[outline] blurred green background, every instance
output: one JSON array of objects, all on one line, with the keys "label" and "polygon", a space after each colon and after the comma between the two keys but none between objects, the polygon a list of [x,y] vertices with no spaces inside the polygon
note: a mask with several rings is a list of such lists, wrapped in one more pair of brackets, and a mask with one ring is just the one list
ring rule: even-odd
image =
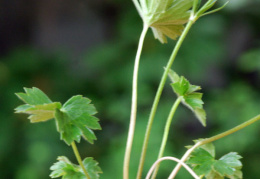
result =
[{"label": "blurred green background", "polygon": [[[103,172],[100,178],[109,179],[122,179],[122,167],[130,110],[132,70],[139,36],[142,26],[141,21],[131,1],[115,0],[80,0],[76,1],[68,0],[41,0],[37,1],[25,0],[2,0],[0,4],[0,136],[0,179],[46,179],[50,173],[49,167],[56,161],[57,156],[66,155],[71,161],[76,162],[72,149],[60,140],[53,120],[44,123],[30,124],[26,115],[15,114],[13,109],[22,103],[13,93],[23,91],[23,87],[37,87],[43,90],[53,101],[59,101],[63,103],[73,95],[81,94],[90,98],[96,106],[103,130],[96,132],[98,139],[93,146],[83,141],[78,144],[82,157],[92,156],[99,162]],[[165,155],[181,157],[185,150],[184,146],[191,145],[193,139],[208,137],[224,131],[237,125],[260,113],[260,0],[230,0],[228,6],[222,11],[202,18],[194,25],[182,47],[173,66],[174,70],[183,75],[193,84],[202,86],[204,105],[207,112],[207,127],[203,128],[188,109],[180,106],[173,121]],[[163,45],[154,39],[150,30],[145,42],[140,64],[139,85],[138,116],[131,163],[131,178],[135,177],[137,169],[144,132],[152,102],[160,79],[175,42],[170,39],[168,44]],[[244,178],[251,179],[257,179],[260,175],[260,145],[259,140],[260,130],[260,122],[241,131],[216,142],[217,158],[233,150],[242,155]],[[175,98],[168,81],[161,99],[153,128],[146,161],[144,176],[156,158],[162,136],[163,128],[170,108]],[[166,178],[176,163],[170,162],[164,162],[161,166],[158,178]],[[177,178],[183,179],[192,178],[182,169]],[[221,1],[216,5],[220,5],[225,1]]]}]

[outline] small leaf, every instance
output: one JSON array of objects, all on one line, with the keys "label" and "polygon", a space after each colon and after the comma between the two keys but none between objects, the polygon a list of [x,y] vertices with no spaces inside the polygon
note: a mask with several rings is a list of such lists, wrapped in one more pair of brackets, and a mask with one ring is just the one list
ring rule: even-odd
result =
[{"label": "small leaf", "polygon": [[40,89],[34,87],[32,88],[24,88],[26,92],[27,93],[16,93],[17,96],[23,101],[28,104],[26,104],[18,106],[15,110],[16,113],[23,113],[30,114],[29,118],[32,123],[37,122],[42,122],[54,118],[54,114],[56,109],[60,109],[62,105],[58,102],[52,102],[48,97],[48,96],[43,93]]},{"label": "small leaf", "polygon": [[[218,160],[215,159],[215,149],[214,145],[212,143],[201,146],[193,151],[189,159],[188,158],[187,164],[191,164],[193,167],[193,169],[198,175],[207,177],[205,178],[208,179],[223,179],[226,177],[232,179],[240,179],[242,178],[242,174],[241,170],[242,166],[242,163],[238,160],[242,158],[242,157],[237,154],[238,153],[232,152],[230,153],[225,155]],[[199,141],[204,139],[199,139],[201,140],[196,140],[195,143]]]},{"label": "small leaf", "polygon": [[51,103],[53,102],[48,98],[49,97],[45,94],[39,89],[35,87],[31,88],[24,88],[24,89],[26,93],[16,93],[16,94],[21,100],[30,105],[39,105]]},{"label": "small leaf", "polygon": [[[81,167],[72,163],[64,156],[61,156],[57,158],[58,162],[54,163],[50,168],[52,171],[50,175],[51,178],[55,178],[62,177],[62,179],[86,179],[86,177]],[[90,157],[89,157],[85,159],[84,158],[83,165],[84,165],[86,170],[91,178],[92,179],[98,179],[99,177],[99,173],[103,173],[98,165],[98,162],[97,162]]]},{"label": "small leaf", "polygon": [[87,171],[90,176],[91,179],[98,179],[99,177],[99,173],[102,173],[102,171],[100,167],[98,166],[98,162],[97,162],[90,157],[87,158],[83,160],[83,164],[85,167]]},{"label": "small leaf", "polygon": [[189,83],[183,76],[181,77],[180,77],[179,81],[172,84],[172,85],[174,92],[180,96],[184,96],[187,92],[189,88]]},{"label": "small leaf", "polygon": [[19,113],[26,113],[31,115],[28,118],[32,123],[37,122],[41,122],[46,121],[50,119],[54,118],[54,116],[55,110],[61,108],[61,104],[57,102],[52,103],[40,105],[37,105],[33,106],[25,104],[20,106],[15,109],[16,111],[14,112]]},{"label": "small leaf", "polygon": [[220,160],[226,163],[227,165],[228,163],[228,166],[236,168],[241,168],[242,166],[242,164],[240,160],[239,159],[243,158],[235,152],[230,152],[232,153],[229,153],[223,156],[218,160]]},{"label": "small leaf", "polygon": [[193,0],[154,0],[155,1],[140,0],[141,8],[141,16],[143,19],[144,23],[151,27],[155,38],[159,40],[162,44],[167,42],[167,37],[172,38],[170,39],[175,39],[179,36],[180,36],[184,28],[184,26],[183,26],[188,20],[190,16],[190,10],[193,4]]},{"label": "small leaf", "polygon": [[201,87],[199,86],[194,85],[190,84],[188,80],[183,77],[184,76],[179,77],[179,75],[172,70],[170,70],[168,74],[170,78],[173,83],[171,85],[173,89],[173,90],[177,95],[178,96],[183,96],[183,98],[182,103],[194,112],[195,116],[196,116],[203,126],[206,126],[206,113],[203,108],[202,93],[196,92],[196,91],[201,89]]},{"label": "small leaf", "polygon": [[71,98],[63,105],[61,109],[57,109],[55,113],[55,116],[57,128],[60,133],[61,137],[62,141],[63,140],[69,145],[75,140],[80,143],[80,139],[82,135],[86,140],[92,144],[95,139],[96,141],[96,137],[92,129],[96,130],[101,129],[101,128],[98,122],[100,120],[93,116],[93,115],[97,113],[95,108],[93,104],[90,104],[91,101],[87,98],[81,97],[83,96],[78,95]]}]

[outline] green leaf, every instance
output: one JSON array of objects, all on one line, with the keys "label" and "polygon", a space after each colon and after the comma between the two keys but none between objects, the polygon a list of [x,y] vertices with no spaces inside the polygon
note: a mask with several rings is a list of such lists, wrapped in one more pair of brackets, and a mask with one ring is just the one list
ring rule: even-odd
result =
[{"label": "green leaf", "polygon": [[204,109],[203,108],[202,93],[196,92],[197,91],[201,89],[201,87],[199,86],[193,85],[186,79],[183,76],[179,77],[179,75],[172,70],[170,70],[168,74],[170,78],[173,83],[171,85],[173,89],[177,96],[183,96],[183,98],[182,103],[186,106],[191,110],[193,111],[195,115],[202,124],[204,126],[206,126],[206,113]]},{"label": "green leaf", "polygon": [[144,23],[151,27],[155,38],[159,40],[162,44],[167,42],[166,36],[167,36],[172,39],[176,39],[179,35],[180,36],[184,28],[183,26],[188,20],[190,16],[190,10],[193,4],[193,0],[156,0],[150,1],[144,0],[140,0],[141,8],[141,12],[140,12],[143,19]]},{"label": "green leaf", "polygon": [[183,77],[180,77],[179,81],[176,82],[172,84],[172,85],[174,92],[180,96],[184,96],[187,92],[189,88],[189,84],[190,85],[188,81],[182,76]]},{"label": "green leaf", "polygon": [[215,159],[215,147],[211,143],[199,147],[193,152],[187,162],[187,164],[191,164],[193,166],[193,170],[200,176],[204,176],[208,179],[223,179],[226,177],[232,179],[240,179],[242,178],[242,174],[241,170],[242,166],[241,160],[240,162],[239,159],[243,158],[236,153],[237,152],[232,152],[228,154],[225,155],[218,160]]},{"label": "green leaf", "polygon": [[39,89],[35,87],[31,88],[24,88],[24,89],[26,93],[16,93],[16,94],[21,100],[30,105],[39,105],[51,103],[53,102],[48,98],[49,97],[45,94]]},{"label": "green leaf", "polygon": [[54,114],[56,109],[60,109],[62,105],[58,102],[52,102],[48,97],[48,96],[43,93],[40,89],[34,87],[32,88],[24,88],[24,89],[26,93],[16,93],[17,96],[23,101],[28,104],[26,104],[18,106],[15,110],[16,113],[25,113],[31,115],[28,117],[32,123],[37,122],[42,122],[54,118]]},{"label": "green leaf", "polygon": [[[81,167],[72,163],[64,156],[61,156],[57,158],[58,162],[54,163],[50,168],[52,171],[50,175],[51,178],[55,178],[62,177],[62,179],[86,179],[86,177]],[[91,179],[98,179],[99,177],[99,173],[103,173],[98,165],[98,162],[97,162],[90,157],[89,157],[83,160],[83,164]]]},{"label": "green leaf", "polygon": [[55,116],[57,128],[60,133],[61,137],[62,141],[63,140],[69,145],[75,140],[80,143],[80,139],[82,135],[86,140],[92,144],[95,139],[96,141],[96,136],[92,130],[98,130],[102,128],[100,126],[98,122],[100,120],[92,115],[97,113],[95,108],[93,104],[90,104],[91,100],[87,98],[85,98],[80,95],[71,98],[63,105],[61,109],[57,109],[55,113]]},{"label": "green leaf", "polygon": [[90,157],[87,158],[86,157],[83,161],[83,164],[85,167],[87,171],[90,176],[91,179],[98,179],[99,177],[99,173],[102,173],[102,171],[100,167],[98,166],[98,162],[97,162]]}]

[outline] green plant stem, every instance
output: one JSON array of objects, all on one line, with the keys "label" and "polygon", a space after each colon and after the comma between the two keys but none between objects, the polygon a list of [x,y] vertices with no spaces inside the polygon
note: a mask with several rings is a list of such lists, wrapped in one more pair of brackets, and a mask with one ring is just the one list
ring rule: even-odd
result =
[{"label": "green plant stem", "polygon": [[185,38],[193,23],[194,22],[190,20],[185,27],[185,28],[176,45],[172,53],[164,72],[159,85],[154,101],[152,107],[148,122],[147,126],[141,155],[139,165],[137,176],[137,179],[141,179],[144,164],[147,148],[149,139],[153,122],[157,108],[165,83],[166,82],[168,73],[182,44]]},{"label": "green plant stem", "polygon": [[84,166],[81,158],[75,143],[74,140],[71,144],[72,147],[75,155],[77,159],[77,160],[81,167],[87,179],[91,179],[87,171],[86,172],[86,168]]},{"label": "green plant stem", "polygon": [[138,48],[135,60],[133,76],[132,96],[131,115],[130,120],[129,129],[126,147],[124,161],[123,173],[123,177],[124,179],[128,179],[129,177],[129,168],[130,158],[132,146],[134,135],[135,125],[136,121],[137,105],[137,91],[138,77],[138,73],[139,63],[143,45],[144,39],[146,34],[149,27],[145,24],[144,24],[142,32],[140,37],[139,42]]},{"label": "green plant stem", "polygon": [[[260,115],[258,115],[253,118],[229,130],[222,133],[209,138],[207,138],[196,143],[193,147],[188,150],[187,151],[184,155],[181,160],[183,162],[185,162],[189,156],[196,148],[200,146],[217,140],[234,133],[254,123],[259,120],[260,120]],[[174,178],[181,167],[181,164],[178,164],[174,169],[172,173],[170,174],[169,179],[173,179]]]},{"label": "green plant stem", "polygon": [[[177,108],[179,105],[183,97],[181,96],[177,98],[172,107],[168,117],[167,120],[165,127],[162,141],[160,149],[157,160],[158,160],[163,157],[163,155],[165,148],[168,137],[169,132],[172,120]],[[155,169],[152,176],[152,179],[156,179],[155,178],[157,174],[159,169],[159,165],[161,164],[158,164]]]}]

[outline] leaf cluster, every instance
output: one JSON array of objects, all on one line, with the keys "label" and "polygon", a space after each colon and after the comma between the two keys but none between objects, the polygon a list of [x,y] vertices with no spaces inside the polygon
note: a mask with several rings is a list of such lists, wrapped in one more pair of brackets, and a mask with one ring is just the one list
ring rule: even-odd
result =
[{"label": "leaf cluster", "polygon": [[[69,159],[64,156],[59,156],[57,160],[59,161],[55,163],[51,166],[52,173],[50,175],[51,178],[55,178],[62,177],[62,179],[86,179],[86,177],[82,169],[79,165],[74,164],[69,161]],[[98,179],[99,177],[99,173],[103,173],[98,165],[98,162],[97,162],[90,157],[83,159],[83,164],[91,179]]]},{"label": "leaf cluster", "polygon": [[186,106],[191,110],[192,110],[198,119],[202,124],[204,126],[206,126],[206,114],[204,108],[203,110],[203,106],[204,102],[202,100],[202,96],[203,94],[198,92],[196,92],[202,88],[200,86],[192,85],[187,79],[182,76],[180,77],[177,73],[172,70],[170,70],[168,75],[173,83],[171,85],[173,90],[178,97],[181,96],[182,98],[182,103]]},{"label": "leaf cluster", "polygon": [[32,88],[24,88],[25,93],[15,93],[19,98],[27,104],[19,106],[15,109],[16,113],[25,113],[30,115],[29,118],[31,122],[41,122],[49,120],[54,118],[56,122],[57,129],[60,134],[62,140],[63,140],[69,145],[74,141],[80,142],[81,137],[85,138],[88,142],[93,143],[94,140],[96,140],[96,136],[92,130],[102,129],[101,128],[98,122],[98,118],[92,116],[97,113],[97,112],[93,104],[90,104],[91,100],[82,96],[78,95],[71,98],[63,105],[58,102],[53,102],[49,99],[47,95],[43,93],[40,89],[34,87]]},{"label": "leaf cluster", "polygon": [[241,167],[242,169],[242,164],[240,160],[242,157],[235,152],[231,152],[223,156],[219,159],[215,159],[215,149],[214,144],[210,143],[205,145],[204,145],[194,150],[189,159],[186,163],[192,165],[194,171],[200,176],[205,176],[206,179],[223,179],[226,177],[232,179],[242,179],[242,174]]}]

